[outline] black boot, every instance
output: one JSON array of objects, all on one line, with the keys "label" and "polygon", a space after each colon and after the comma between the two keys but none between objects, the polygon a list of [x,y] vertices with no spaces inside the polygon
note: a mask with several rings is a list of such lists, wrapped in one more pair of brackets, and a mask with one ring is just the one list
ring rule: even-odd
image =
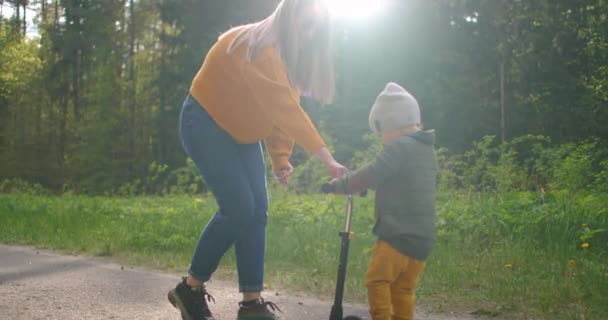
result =
[{"label": "black boot", "polygon": [[247,302],[240,302],[239,305],[240,307],[238,312],[238,316],[237,320],[277,320],[281,319],[272,311],[276,310],[281,311],[273,302],[265,301],[261,298],[253,301]]},{"label": "black boot", "polygon": [[181,282],[173,289],[169,291],[168,298],[171,304],[175,307],[180,310],[181,314],[183,320],[215,320],[208,306],[207,301],[215,301],[212,296],[207,293],[204,286],[202,287],[191,288],[186,282],[187,277],[183,277]]}]

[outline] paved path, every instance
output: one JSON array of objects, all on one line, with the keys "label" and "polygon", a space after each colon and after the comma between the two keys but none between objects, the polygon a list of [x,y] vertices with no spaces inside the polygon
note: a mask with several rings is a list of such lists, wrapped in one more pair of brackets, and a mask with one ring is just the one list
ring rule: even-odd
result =
[{"label": "paved path", "polygon": [[[0,245],[0,320],[47,320],[140,319],[151,320],[155,319],[180,320],[179,312],[166,301],[166,292],[180,280],[178,275],[122,266],[99,258],[66,256],[47,251],[29,248]],[[283,318],[287,320],[320,320],[327,319],[332,301],[323,301],[313,298],[281,294],[271,290],[264,293],[265,297],[279,305],[283,312]],[[236,319],[236,305],[240,297],[234,283],[225,281],[211,281],[208,286],[209,292],[213,294],[218,303],[210,305],[218,320]],[[419,312],[418,320],[467,320],[471,317],[429,314]],[[345,313],[358,315],[364,318],[368,318],[365,305],[346,305]]]}]

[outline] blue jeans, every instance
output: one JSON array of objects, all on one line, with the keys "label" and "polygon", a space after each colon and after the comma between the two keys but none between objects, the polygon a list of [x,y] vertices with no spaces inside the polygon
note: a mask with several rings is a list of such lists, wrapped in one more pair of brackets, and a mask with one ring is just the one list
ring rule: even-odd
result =
[{"label": "blue jeans", "polygon": [[180,115],[179,124],[180,135],[184,149],[192,159],[202,175],[210,191],[214,194],[219,209],[205,227],[197,244],[191,263],[189,272],[191,276],[201,281],[208,281],[218,265],[223,255],[234,245],[238,275],[239,287],[240,292],[260,292],[263,288],[264,263],[268,201],[265,165],[261,143],[239,144],[211,118],[193,97],[188,96],[184,102]]}]

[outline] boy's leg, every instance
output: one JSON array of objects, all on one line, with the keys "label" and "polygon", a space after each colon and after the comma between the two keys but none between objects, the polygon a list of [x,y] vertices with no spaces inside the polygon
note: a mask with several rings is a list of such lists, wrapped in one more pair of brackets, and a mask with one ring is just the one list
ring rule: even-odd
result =
[{"label": "boy's leg", "polygon": [[372,320],[391,320],[391,316],[392,312],[391,307],[392,302],[391,295],[391,284],[398,276],[401,271],[398,264],[400,256],[397,251],[392,248],[388,243],[382,241],[378,241],[372,250],[372,255],[369,267],[366,276],[366,286],[368,290],[368,294],[369,312]]},{"label": "boy's leg", "polygon": [[410,320],[414,319],[415,301],[415,293],[420,275],[425,267],[425,262],[411,258],[412,257],[402,256],[404,268],[395,281],[391,286],[391,294],[393,310],[393,315],[392,320]]}]

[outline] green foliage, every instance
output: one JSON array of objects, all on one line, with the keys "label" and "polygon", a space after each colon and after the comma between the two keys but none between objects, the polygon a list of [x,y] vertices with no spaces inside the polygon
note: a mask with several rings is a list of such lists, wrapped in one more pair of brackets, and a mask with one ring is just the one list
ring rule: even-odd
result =
[{"label": "green foliage", "polygon": [[15,194],[38,195],[48,195],[50,194],[49,190],[44,188],[38,183],[31,183],[19,178],[15,178],[13,179],[8,179],[0,181],[0,193]]},{"label": "green foliage", "polygon": [[478,191],[489,191],[501,193],[515,191],[539,190],[549,188],[557,190],[568,190],[574,192],[585,191],[604,190],[605,168],[605,159],[608,154],[608,149],[596,140],[584,141],[577,144],[551,145],[549,138],[541,136],[532,136],[528,135],[516,138],[503,144],[496,145],[494,136],[488,136],[479,141],[474,143],[474,147],[461,155],[450,155],[446,149],[442,148],[437,151],[440,166],[439,181],[440,187],[447,190],[460,189]]},{"label": "green foliage", "polygon": [[[296,154],[291,157],[294,158],[304,158],[304,160],[296,166],[290,180],[290,189],[298,193],[306,193],[317,194],[321,188],[321,186],[329,180],[329,177],[326,169],[322,162],[314,157],[306,157]],[[332,138],[324,133],[321,134],[328,148],[333,152],[334,148],[334,143]]]},{"label": "green foliage", "polygon": [[[608,200],[606,193],[590,194],[574,194],[568,191],[552,191],[548,192],[515,192],[499,194],[479,193],[464,194],[460,193],[442,194],[438,202],[439,241],[425,277],[436,283],[430,285],[445,288],[446,284],[461,295],[477,297],[477,305],[496,313],[519,313],[531,315],[541,319],[600,318],[605,311],[589,306],[600,302],[596,297],[606,295],[606,289],[593,283],[607,281],[605,256],[608,249],[608,236],[605,231],[608,224],[608,211],[603,204]],[[460,256],[450,258],[449,251],[464,249]],[[564,309],[557,307],[559,303],[572,306]],[[469,279],[464,281],[456,280],[462,277]],[[488,302],[488,296],[479,291],[492,295]],[[437,277],[427,277],[429,272]]]},{"label": "green foliage", "polygon": [[0,30],[0,96],[7,97],[17,98],[27,92],[39,73],[42,63],[41,59],[37,56],[36,45],[35,41],[22,41],[22,39],[14,34],[10,28],[2,27]]},{"label": "green foliage", "polygon": [[[524,315],[538,319],[599,319],[608,311],[603,300],[607,293],[608,215],[606,194],[577,194],[549,191],[544,193],[538,192],[483,193],[441,192],[438,201],[438,240],[421,281],[418,293],[421,303],[440,310],[464,307],[519,319]],[[16,193],[0,195],[0,242],[34,245],[76,253],[109,256],[127,263],[134,263],[181,272],[188,263],[202,229],[217,208],[212,197],[173,196],[124,198],[75,196],[70,194],[55,197]],[[333,293],[340,241],[337,233],[343,226],[344,201],[342,197],[317,195],[311,196],[294,195],[281,190],[271,190],[267,241],[266,280],[269,286],[304,290],[328,297]],[[364,277],[375,238],[371,232],[373,224],[373,200],[369,198],[356,198],[353,225],[354,237],[351,244],[347,282],[347,300],[365,301]],[[223,259],[218,275],[234,275],[234,256],[228,253]]]},{"label": "green foliage", "polygon": [[[304,101],[304,107],[321,130],[330,136],[336,159],[356,169],[377,151],[367,128],[367,115],[375,98],[389,80],[401,83],[419,100],[425,126],[437,130],[438,146],[442,148],[442,186],[505,191],[543,187],[585,189],[602,169],[598,150],[605,148],[607,132],[608,66],[606,1],[550,1],[412,0],[406,4],[398,1],[378,19],[367,21],[365,25],[336,25],[337,102],[326,108]],[[47,6],[36,21],[40,39],[26,37],[17,26],[16,16],[0,27],[0,162],[0,177],[30,179],[59,192],[66,186],[79,193],[100,194],[118,192],[183,192],[187,189],[148,185],[148,165],[154,161],[167,165],[164,181],[193,180],[182,167],[187,156],[180,148],[176,125],[180,106],[203,57],[222,31],[230,27],[262,18],[273,10],[276,0],[220,2],[190,0],[114,2],[95,0],[57,0],[57,17],[53,6]],[[558,149],[540,151],[548,142],[525,138],[514,145],[518,137],[549,137],[554,146],[596,140],[597,148],[587,157],[582,148],[563,161]],[[321,171],[306,163],[298,190],[313,190],[322,178]],[[306,155],[298,148],[292,159],[296,167],[305,162]],[[391,35],[397,31],[410,41],[395,42]],[[452,154],[468,153],[458,159]],[[552,161],[564,166],[557,170]]]},{"label": "green foliage", "polygon": [[124,184],[116,190],[115,194],[125,196],[134,196],[146,194],[171,195],[181,195],[188,194],[192,195],[199,194],[206,191],[206,187],[200,173],[191,158],[187,158],[185,166],[169,171],[169,166],[165,164],[159,164],[155,161],[149,164],[146,176],[144,180],[137,179],[133,182],[129,182]]},{"label": "green foliage", "polygon": [[[511,311],[535,318],[598,319],[608,313],[605,302],[607,282],[608,125],[608,25],[606,1],[411,0],[406,3],[397,0],[386,15],[363,26],[348,26],[348,33],[336,32],[338,96],[333,106],[304,105],[338,159],[355,169],[370,161],[383,146],[367,127],[367,116],[374,99],[388,81],[400,82],[420,101],[425,126],[437,129],[440,195],[438,201],[439,243],[423,279],[420,296],[445,305],[476,304],[481,313],[497,314]],[[41,12],[38,26],[40,40],[23,36],[14,17],[10,24],[0,17],[0,194],[0,241],[41,245],[77,252],[124,256],[131,261],[154,261],[158,267],[184,269],[203,225],[216,209],[211,197],[193,198],[183,195],[206,193],[206,186],[193,163],[180,148],[176,125],[179,108],[204,55],[220,33],[232,25],[254,21],[270,13],[277,1],[133,1],[131,9],[122,1],[64,0],[56,2],[58,12]],[[296,166],[290,187],[298,196],[272,191],[268,267],[271,280],[328,294],[333,288],[342,203],[333,197],[311,196],[329,178],[321,163],[297,148],[291,160]],[[372,201],[366,198],[356,202],[363,214],[355,216],[356,240],[352,247],[348,291],[363,297],[363,278],[371,245]],[[129,199],[80,197],[72,193],[125,195]],[[48,197],[49,190],[66,192],[62,198]],[[395,31],[409,41],[394,41]],[[145,194],[164,198],[135,198]]]},{"label": "green foliage", "polygon": [[312,194],[317,193],[321,190],[321,186],[329,180],[325,167],[322,162],[317,159],[311,158],[295,168],[291,178],[290,188],[299,193],[310,193]]},{"label": "green foliage", "polygon": [[206,187],[204,183],[201,175],[191,158],[187,158],[186,162],[186,166],[175,169],[169,174],[168,191],[169,194],[199,194],[204,191],[206,191]]},{"label": "green foliage", "polygon": [[553,183],[556,188],[565,189],[575,191],[583,190],[592,186],[596,179],[596,174],[600,165],[599,160],[604,159],[608,156],[608,152],[604,149],[598,151],[598,145],[596,141],[576,145],[570,144],[561,148],[566,149],[562,154],[563,160],[555,165],[553,179]]},{"label": "green foliage", "polygon": [[115,193],[116,195],[121,196],[130,197],[142,194],[142,188],[143,190],[142,182],[139,178],[134,181],[130,182],[124,184],[117,189]]},{"label": "green foliage", "polygon": [[157,194],[161,194],[164,189],[165,179],[166,173],[168,169],[168,165],[164,164],[160,164],[154,161],[148,166],[148,172],[146,178],[146,193]]},{"label": "green foliage", "polygon": [[[599,229],[608,224],[608,211],[599,204],[605,202],[608,198],[605,194],[583,194],[573,195],[567,192],[516,192],[498,195],[488,194],[474,194],[448,198],[449,202],[440,205],[438,211],[441,236],[448,238],[452,237],[469,239],[471,243],[478,243],[481,249],[500,243],[526,240],[530,245],[550,248],[576,246],[579,239],[580,226],[584,224],[594,226]],[[600,247],[608,249],[607,238],[599,239]]]},{"label": "green foliage", "polygon": [[608,193],[608,159],[604,160],[600,163],[600,172],[596,175],[595,186],[596,190]]},{"label": "green foliage", "polygon": [[377,134],[372,133],[368,133],[363,136],[363,141],[369,146],[363,150],[356,150],[352,158],[349,162],[350,168],[359,168],[365,165],[374,160],[377,155],[382,151],[383,147],[382,141]]},{"label": "green foliage", "polygon": [[43,182],[40,178],[43,170],[38,169],[39,158],[46,159],[38,151],[44,148],[38,146],[34,134],[37,129],[35,122],[25,123],[21,122],[36,114],[35,105],[39,102],[36,96],[39,92],[40,80],[40,71],[42,67],[42,62],[38,54],[35,41],[24,40],[10,25],[0,25],[0,164],[0,178],[22,178],[26,180],[38,179],[38,182]]}]

